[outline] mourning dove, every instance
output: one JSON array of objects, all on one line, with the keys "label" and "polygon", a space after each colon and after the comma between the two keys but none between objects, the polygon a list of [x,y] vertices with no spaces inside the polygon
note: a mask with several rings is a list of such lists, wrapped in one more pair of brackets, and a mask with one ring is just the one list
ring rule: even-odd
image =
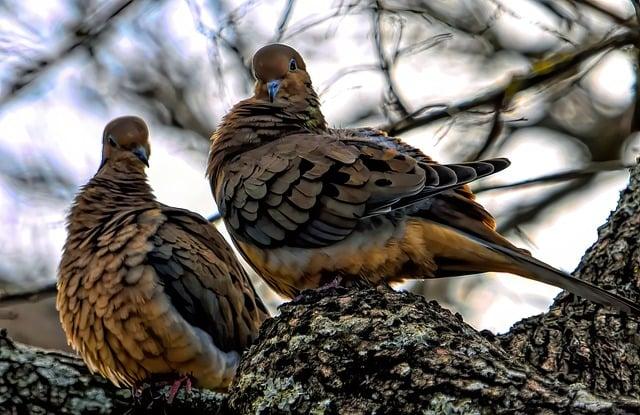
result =
[{"label": "mourning dove", "polygon": [[170,207],[156,201],[146,177],[145,170],[150,152],[147,127],[142,119],[129,116],[115,119],[106,126],[103,136],[102,162],[97,173],[78,193],[68,216],[67,237],[59,269],[57,302],[61,323],[69,343],[82,357],[91,370],[99,373],[118,386],[133,386],[156,375],[189,375],[202,388],[225,390],[234,376],[241,352],[256,336],[260,325],[268,316],[245,271],[224,239],[206,219],[188,210]]},{"label": "mourning dove", "polygon": [[566,289],[582,297],[629,312],[640,313],[638,306],[628,300],[558,270],[530,256],[527,251],[515,247],[495,230],[495,220],[475,199],[466,183],[504,169],[510,164],[505,158],[441,166],[416,148],[375,129],[331,129],[327,127],[303,60],[299,53],[286,45],[274,44],[261,48],[252,59],[256,81],[254,96],[236,104],[226,116],[212,138],[207,172],[215,200],[231,235],[242,254],[272,289],[286,297],[294,297],[304,289],[319,288],[338,276],[346,285],[365,282],[373,285],[407,279],[444,277],[494,271],[512,273]]}]

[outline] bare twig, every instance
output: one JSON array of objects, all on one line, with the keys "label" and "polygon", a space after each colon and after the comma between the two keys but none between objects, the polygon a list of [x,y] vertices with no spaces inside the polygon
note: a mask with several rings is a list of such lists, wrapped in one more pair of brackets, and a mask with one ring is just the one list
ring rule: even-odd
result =
[{"label": "bare twig", "polygon": [[[220,46],[224,47],[232,53],[243,70],[243,73],[247,81],[248,87],[254,78],[251,70],[242,36],[237,27],[237,22],[240,16],[255,4],[255,0],[250,0],[243,3],[238,7],[228,12],[222,8],[221,2],[219,12],[225,16],[222,21],[219,27],[215,30],[204,23],[201,14],[200,6],[196,2],[188,1],[188,2],[197,31],[206,37],[210,42],[209,46],[211,52],[217,60],[220,60],[219,51]],[[222,81],[223,77],[220,66],[218,66],[218,78]],[[224,31],[229,31],[229,36],[222,35]]]},{"label": "bare twig", "polygon": [[319,90],[318,95],[321,97],[328,92],[329,89],[338,81],[342,78],[350,74],[361,72],[370,71],[377,71],[380,67],[376,65],[363,64],[361,65],[355,65],[344,69],[337,72],[330,78],[324,82],[324,86]]},{"label": "bare twig", "polygon": [[570,180],[590,176],[596,173],[610,171],[614,171],[632,167],[631,165],[627,165],[619,160],[612,160],[614,161],[593,162],[584,167],[576,169],[545,175],[538,177],[512,183],[494,185],[482,186],[475,188],[473,192],[477,194],[483,192],[495,190],[503,190],[515,188],[523,188],[538,185]]},{"label": "bare twig", "polygon": [[283,37],[284,33],[285,32],[295,4],[295,0],[287,0],[278,24],[273,42],[280,42]]},{"label": "bare twig", "polygon": [[394,56],[394,61],[403,56],[407,56],[419,53],[436,46],[446,41],[453,39],[453,35],[450,33],[442,33],[437,35],[430,37],[429,38],[402,48],[398,48]]},{"label": "bare twig", "polygon": [[5,306],[17,303],[28,302],[34,302],[44,298],[47,298],[53,296],[57,293],[56,283],[52,282],[35,288],[31,288],[16,292],[0,294],[0,306]]},{"label": "bare twig", "polygon": [[389,98],[389,103],[392,109],[398,112],[401,117],[406,118],[409,114],[409,109],[400,95],[391,74],[392,67],[392,63],[387,57],[385,53],[382,38],[382,6],[380,6],[379,2],[375,2],[378,7],[372,8],[373,18],[372,28],[374,35],[375,48],[379,62],[379,67],[385,78],[387,85]]},{"label": "bare twig", "polygon": [[[393,136],[428,124],[443,118],[483,105],[489,104],[504,96],[507,101],[517,93],[542,83],[566,72],[574,71],[577,65],[589,58],[609,48],[623,46],[637,41],[639,31],[631,30],[613,36],[597,44],[582,48],[573,53],[563,53],[549,57],[533,63],[529,72],[523,75],[513,77],[511,81],[478,96],[464,100],[458,103],[446,106],[440,105],[429,105],[415,111],[399,121],[379,127]],[[426,115],[416,116],[418,114],[424,114],[426,110]]]},{"label": "bare twig", "polygon": [[324,15],[311,17],[300,22],[286,32],[281,39],[282,40],[290,39],[330,20],[338,17],[365,11],[368,9],[368,5],[358,1],[347,4],[343,6],[335,8],[330,12]]},{"label": "bare twig", "polygon": [[487,136],[483,144],[476,153],[475,159],[482,158],[497,141],[501,134],[503,129],[503,123],[501,119],[501,114],[500,110],[505,96],[497,96],[494,102],[494,108],[493,115],[491,121],[491,127]]},{"label": "bare twig", "polygon": [[200,138],[208,142],[210,136],[215,127],[215,122],[204,114],[198,112],[198,107],[193,105],[189,99],[192,85],[190,64],[174,57],[170,53],[163,38],[155,32],[137,24],[136,31],[140,37],[145,36],[145,51],[153,56],[153,65],[132,65],[128,70],[128,77],[120,77],[118,80],[120,88],[127,93],[134,95],[141,99],[141,103],[148,108],[151,113],[155,113],[157,120],[166,125],[195,133]]},{"label": "bare twig", "polygon": [[207,219],[210,223],[214,223],[218,221],[222,218],[222,216],[219,211],[217,213],[210,215]]},{"label": "bare twig", "polygon": [[590,173],[578,178],[564,186],[545,195],[539,199],[532,202],[526,201],[513,207],[511,210],[512,214],[507,218],[500,221],[498,225],[498,231],[504,233],[524,223],[533,221],[542,214],[547,208],[576,193],[586,188],[593,180],[597,173]]},{"label": "bare twig", "polygon": [[[599,2],[595,2],[588,0],[572,0],[586,7],[601,13],[605,15],[611,19],[617,24],[629,27],[638,27],[638,22],[634,25],[632,25],[633,21],[633,17],[625,19],[615,14],[601,5]],[[631,0],[631,3],[635,6],[636,0]]]},{"label": "bare twig", "polygon": [[72,39],[67,42],[66,46],[52,55],[47,57],[41,57],[32,59],[32,63],[28,66],[19,70],[8,83],[4,93],[0,97],[0,106],[5,104],[32,83],[47,70],[64,60],[80,47],[86,47],[102,38],[112,28],[114,19],[130,7],[134,2],[134,0],[112,2],[88,18],[69,30],[72,35]]},{"label": "bare twig", "polygon": [[533,21],[526,18],[522,16],[512,9],[507,6],[499,0],[490,0],[500,11],[513,17],[517,19],[534,25],[544,32],[549,34],[564,42],[574,45],[576,44],[573,41],[565,36],[562,32],[539,21]]}]

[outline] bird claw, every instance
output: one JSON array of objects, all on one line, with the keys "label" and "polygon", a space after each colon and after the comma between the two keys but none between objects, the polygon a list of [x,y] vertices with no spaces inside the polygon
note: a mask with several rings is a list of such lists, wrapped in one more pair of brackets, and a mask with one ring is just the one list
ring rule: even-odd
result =
[{"label": "bird claw", "polygon": [[336,288],[340,287],[343,279],[340,275],[336,275],[330,282],[321,286],[316,290],[321,291],[322,291],[334,288]]},{"label": "bird claw", "polygon": [[192,383],[190,375],[185,375],[175,380],[166,395],[166,401],[168,405],[172,403],[180,388],[184,383],[185,390],[187,394],[191,394],[192,390]]},{"label": "bird claw", "polygon": [[140,400],[144,392],[145,388],[146,388],[145,383],[136,383],[131,387],[131,391],[132,395],[135,400]]},{"label": "bird claw", "polygon": [[[340,284],[344,281],[341,275],[336,275],[332,280],[325,284],[319,287],[310,290],[310,291],[319,292],[325,291],[331,289],[335,289],[343,286]],[[292,299],[292,302],[298,302],[304,297],[303,293],[300,293]]]}]

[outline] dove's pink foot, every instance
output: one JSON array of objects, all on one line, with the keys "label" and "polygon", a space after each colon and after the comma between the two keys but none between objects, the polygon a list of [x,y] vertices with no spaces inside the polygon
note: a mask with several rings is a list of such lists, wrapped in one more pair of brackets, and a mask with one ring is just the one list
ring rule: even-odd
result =
[{"label": "dove's pink foot", "polygon": [[181,387],[184,383],[185,390],[187,394],[191,394],[192,386],[191,376],[185,375],[174,381],[166,396],[166,403],[171,404]]}]

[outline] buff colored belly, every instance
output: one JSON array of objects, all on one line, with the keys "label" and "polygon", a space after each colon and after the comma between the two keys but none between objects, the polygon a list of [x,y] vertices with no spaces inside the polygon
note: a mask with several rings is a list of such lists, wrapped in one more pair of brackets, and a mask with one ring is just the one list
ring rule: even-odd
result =
[{"label": "buff colored belly", "polygon": [[[266,250],[237,241],[239,247],[256,270],[271,287],[280,294],[292,298],[304,289],[316,288],[328,282],[327,277],[339,275],[346,280],[365,280],[374,285],[384,282],[393,282],[412,277],[430,277],[436,268],[433,256],[428,248],[428,239],[425,233],[424,222],[408,221],[400,232],[396,229],[386,232],[378,230],[355,233],[340,243],[327,247],[313,249],[284,247]],[[406,270],[412,270],[414,274],[406,276]]]},{"label": "buff colored belly", "polygon": [[269,250],[264,250],[238,241],[238,245],[256,270],[271,287],[281,295],[291,298],[297,295],[303,289],[316,288],[331,281],[332,277],[339,276],[347,282],[351,280],[362,281],[375,285],[385,282],[397,282],[406,279],[435,278],[441,265],[443,275],[470,274],[492,271],[521,274],[520,270],[504,256],[467,237],[451,228],[418,218],[412,218],[407,220],[402,228],[394,228],[390,232],[380,229],[353,234],[343,241],[330,247],[311,249],[285,247]]}]

